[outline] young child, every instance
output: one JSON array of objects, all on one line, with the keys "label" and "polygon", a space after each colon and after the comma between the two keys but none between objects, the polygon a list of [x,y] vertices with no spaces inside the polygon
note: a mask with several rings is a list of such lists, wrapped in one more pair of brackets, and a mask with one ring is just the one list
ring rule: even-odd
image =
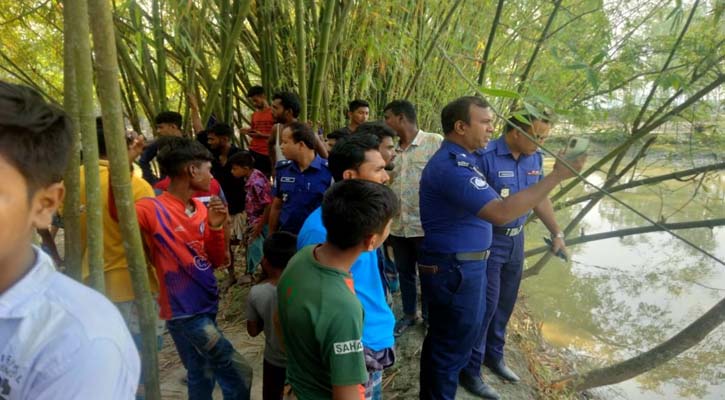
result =
[{"label": "young child", "polygon": [[364,386],[368,378],[362,341],[363,309],[354,292],[353,279],[349,271],[362,252],[373,250],[383,243],[389,232],[391,219],[398,209],[398,201],[390,188],[378,183],[354,179],[337,182],[325,194],[322,204],[322,219],[327,232],[327,239],[323,244],[306,246],[292,257],[277,286],[279,319],[287,354],[287,378],[295,395],[301,399],[363,399],[365,391]]},{"label": "young child", "polygon": [[231,172],[233,176],[245,179],[245,189],[246,195],[245,208],[247,228],[245,233],[247,264],[246,273],[252,275],[262,258],[262,248],[267,232],[265,216],[265,209],[272,203],[271,186],[269,179],[260,171],[254,168],[256,162],[254,157],[249,151],[240,151],[232,156],[227,162],[232,165]]},{"label": "young child", "polygon": [[263,400],[281,400],[285,383],[286,369],[286,356],[280,344],[278,336],[274,329],[273,317],[277,309],[277,296],[276,289],[279,278],[289,261],[296,252],[296,236],[286,232],[278,232],[269,236],[264,242],[264,256],[262,260],[262,267],[267,278],[259,284],[252,287],[247,300],[247,331],[251,337],[255,337],[264,330],[265,338],[265,345],[263,369]]},{"label": "young child", "polygon": [[168,190],[157,197],[141,199],[136,204],[140,228],[152,263],[156,269],[160,288],[159,304],[161,309],[160,317],[164,320],[187,372],[189,399],[210,399],[216,380],[221,387],[225,399],[249,399],[251,384],[251,368],[225,337],[216,324],[216,316],[218,309],[218,290],[213,268],[223,266],[226,252],[223,228],[227,218],[227,209],[218,197],[212,198],[206,208],[193,194],[197,191],[209,191],[212,154],[197,140],[177,137],[160,138],[157,159],[163,173],[171,178]]},{"label": "young child", "polygon": [[69,120],[62,111],[47,103],[33,89],[0,81],[0,176],[4,177],[0,190],[0,315],[0,398],[13,400],[51,398],[96,399],[133,399],[140,376],[140,360],[132,339],[118,310],[101,294],[57,272],[50,257],[31,244],[35,228],[47,228],[64,195],[62,176],[69,159],[74,133]]}]

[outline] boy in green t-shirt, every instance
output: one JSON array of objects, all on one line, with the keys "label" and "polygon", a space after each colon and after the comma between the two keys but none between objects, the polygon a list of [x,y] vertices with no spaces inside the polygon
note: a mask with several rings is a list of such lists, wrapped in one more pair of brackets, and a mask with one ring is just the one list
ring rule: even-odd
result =
[{"label": "boy in green t-shirt", "polygon": [[287,379],[299,400],[333,399],[338,400],[359,400],[364,397],[363,385],[368,379],[362,342],[363,311],[360,303],[354,293],[352,277],[348,271],[362,252],[373,250],[383,243],[389,233],[391,219],[398,212],[398,200],[389,188],[381,184],[359,180],[344,180],[331,187],[324,196],[322,206],[322,217],[327,233],[327,241],[322,244],[303,248],[290,261],[277,286],[279,319],[287,356]]}]

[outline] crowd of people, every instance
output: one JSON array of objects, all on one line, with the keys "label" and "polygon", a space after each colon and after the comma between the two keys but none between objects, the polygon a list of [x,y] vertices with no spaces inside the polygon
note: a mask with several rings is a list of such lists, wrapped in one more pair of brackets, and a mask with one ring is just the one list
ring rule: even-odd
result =
[{"label": "crowd of people", "polygon": [[[216,324],[220,292],[214,270],[226,267],[232,285],[238,280],[235,264],[243,264],[243,277],[259,275],[246,300],[247,331],[251,337],[264,334],[263,399],[382,399],[383,372],[396,362],[395,341],[411,327],[424,323],[426,332],[420,359],[420,399],[453,399],[459,385],[480,398],[497,399],[501,396],[482,379],[482,365],[503,379],[516,383],[520,378],[504,363],[505,331],[516,301],[523,264],[523,224],[532,209],[551,233],[553,252],[566,250],[547,194],[584,165],[585,156],[569,160],[571,169],[558,161],[546,176],[538,145],[547,139],[552,124],[547,117],[528,115],[507,120],[501,136],[491,142],[495,116],[484,98],[466,96],[451,101],[441,112],[442,135],[419,129],[416,107],[407,100],[394,100],[383,108],[381,121],[369,122],[370,104],[360,99],[349,102],[348,125],[323,136],[298,119],[301,104],[294,92],[275,93],[269,105],[264,89],[256,85],[246,93],[253,108],[250,127],[239,129],[239,141],[232,126],[219,121],[205,130],[195,117],[193,135],[183,135],[181,114],[165,110],[154,119],[158,138],[147,144],[136,133],[127,134],[129,170],[138,162],[143,177],[131,172],[131,189],[149,268],[150,287],[157,301],[159,346],[166,328],[186,370],[189,399],[210,399],[217,382],[225,399],[251,399],[252,368]],[[68,117],[29,88],[0,81],[0,174],[6,177],[0,197],[0,344],[0,399],[72,398],[77,399],[143,399],[144,392],[139,353],[158,350],[144,348],[109,172],[102,120],[98,120],[106,297],[56,272],[51,258],[32,244],[34,230],[47,228],[63,200],[62,174],[69,159],[73,134]],[[403,312],[396,318],[390,304],[399,291]],[[246,261],[235,262],[236,246],[245,247]],[[84,279],[90,273],[84,260]]]}]

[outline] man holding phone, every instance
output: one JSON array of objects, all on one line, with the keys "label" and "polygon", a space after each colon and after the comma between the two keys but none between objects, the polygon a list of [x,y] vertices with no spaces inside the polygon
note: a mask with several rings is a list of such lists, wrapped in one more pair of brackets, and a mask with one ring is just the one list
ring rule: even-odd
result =
[{"label": "man holding phone", "polygon": [[[503,354],[506,327],[512,313],[517,297],[523,269],[524,253],[524,240],[523,227],[528,213],[509,223],[501,226],[494,225],[487,270],[486,312],[484,316],[484,332],[474,350],[466,370],[472,375],[477,374],[483,364],[490,368],[495,374],[508,381],[515,382],[519,381],[519,377],[505,365]],[[479,168],[492,188],[504,199],[538,183],[543,177],[543,159],[539,146],[548,138],[551,126],[550,121],[545,117],[539,117],[528,114],[517,113],[518,117],[508,118],[503,136],[490,142],[483,152]],[[551,234],[552,250],[555,254],[566,251],[563,233],[556,222],[551,201],[546,198],[532,210],[540,218]],[[530,138],[523,134],[520,130],[526,132]]]}]

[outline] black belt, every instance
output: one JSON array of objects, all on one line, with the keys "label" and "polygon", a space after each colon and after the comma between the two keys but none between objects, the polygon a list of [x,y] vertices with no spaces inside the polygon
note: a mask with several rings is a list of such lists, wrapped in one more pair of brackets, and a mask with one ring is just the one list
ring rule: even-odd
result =
[{"label": "black belt", "polygon": [[524,225],[512,228],[497,227],[493,227],[493,233],[508,236],[516,236],[523,231],[523,226]]},{"label": "black belt", "polygon": [[[448,254],[440,253],[427,253],[433,256],[445,257],[449,257],[461,262],[470,261],[483,261],[488,259],[490,254],[490,250],[486,250],[484,251],[470,252],[452,253]],[[439,267],[435,265],[426,265],[418,264],[417,266],[420,274],[435,274],[439,272]]]}]

